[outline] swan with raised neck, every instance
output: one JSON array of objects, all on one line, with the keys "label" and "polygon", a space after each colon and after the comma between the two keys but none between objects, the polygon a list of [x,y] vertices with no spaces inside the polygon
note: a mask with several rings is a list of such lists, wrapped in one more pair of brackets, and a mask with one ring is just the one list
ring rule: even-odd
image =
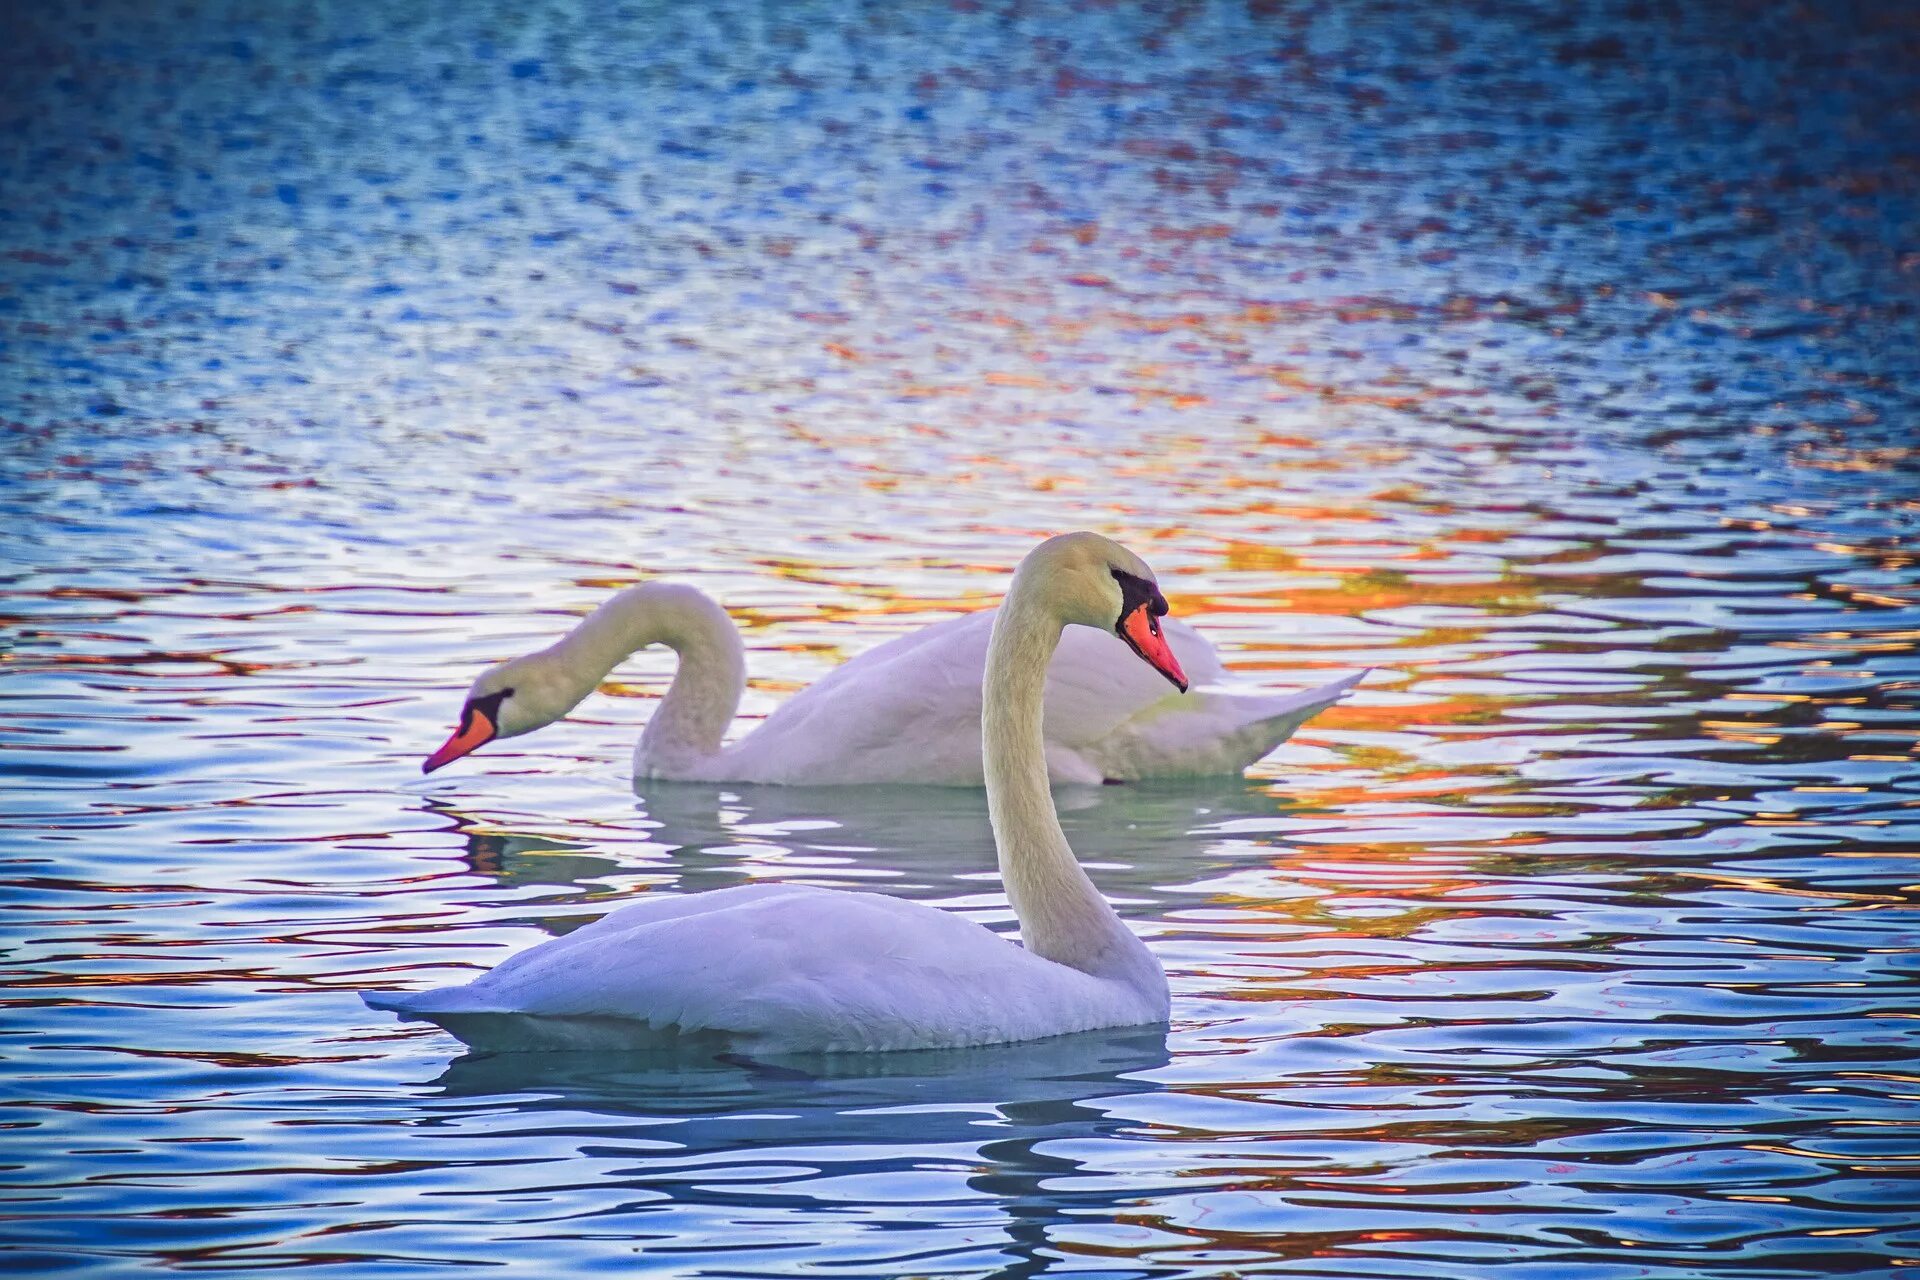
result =
[{"label": "swan with raised neck", "polygon": [[[1031,552],[1021,567],[995,621],[988,652],[982,722],[986,789],[1000,872],[1027,946],[1037,955],[1097,976],[1142,977],[1150,970],[1164,988],[1164,974],[1141,941],[1125,927],[1078,862],[1059,823],[1049,784],[1044,727],[1044,690],[1049,664],[1068,623],[1103,626],[1123,635],[1138,616],[1141,633],[1154,640],[1167,607],[1145,563],[1118,544],[1092,534],[1068,534],[1049,539]],[[1165,657],[1133,647],[1184,692],[1186,676],[1161,642]],[[1120,608],[1116,611],[1103,588],[1102,576],[1121,591]]]}]

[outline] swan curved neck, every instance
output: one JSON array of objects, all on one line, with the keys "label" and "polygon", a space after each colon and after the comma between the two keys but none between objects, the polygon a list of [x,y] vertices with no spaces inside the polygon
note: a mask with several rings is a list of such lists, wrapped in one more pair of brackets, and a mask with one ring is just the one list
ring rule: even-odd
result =
[{"label": "swan curved neck", "polygon": [[1045,958],[1099,976],[1165,982],[1157,963],[1104,899],[1079,864],[1059,824],[1050,789],[1044,733],[1044,695],[1047,670],[1065,625],[1048,603],[1043,583],[1025,572],[1017,577],[995,622],[987,658],[983,696],[983,752],[987,797],[1001,874],[1028,949]]},{"label": "swan curved neck", "polygon": [[636,768],[643,759],[655,766],[681,766],[717,753],[744,691],[746,680],[744,649],[731,619],[718,604],[694,587],[670,583],[650,583],[622,591],[604,603],[557,646],[570,664],[592,673],[595,684],[632,653],[657,642],[675,650],[679,665],[667,692],[644,729],[636,753]]}]

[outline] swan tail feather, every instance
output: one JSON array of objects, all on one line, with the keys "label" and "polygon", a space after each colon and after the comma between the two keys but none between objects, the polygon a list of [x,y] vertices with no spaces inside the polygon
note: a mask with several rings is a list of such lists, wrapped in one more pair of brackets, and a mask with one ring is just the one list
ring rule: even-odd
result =
[{"label": "swan tail feather", "polygon": [[1166,699],[1116,732],[1114,748],[1104,765],[1107,776],[1122,780],[1227,774],[1244,771],[1291,737],[1307,721],[1338,702],[1369,673],[1363,671],[1317,687],[1281,695],[1202,690],[1184,697]]}]

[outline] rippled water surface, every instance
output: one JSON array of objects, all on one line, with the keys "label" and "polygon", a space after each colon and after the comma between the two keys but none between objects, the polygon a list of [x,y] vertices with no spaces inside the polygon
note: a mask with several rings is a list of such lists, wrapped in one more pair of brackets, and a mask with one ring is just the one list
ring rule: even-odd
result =
[{"label": "rippled water surface", "polygon": [[[1222,5],[520,5],[13,5],[0,46],[0,827],[1,1268],[89,1273],[846,1275],[1804,1277],[1920,1266],[1915,862],[1920,794],[1920,35],[1911,6]],[[1027,545],[1067,527],[1098,527],[1133,544],[1244,681],[1294,687],[1373,667],[1362,688],[1243,780],[1061,793],[1069,836],[1173,977],[1171,1029],[811,1069],[557,1056],[467,1058],[446,1034],[365,1010],[356,991],[444,984],[634,896],[773,879],[880,888],[1007,926],[979,793],[630,786],[627,749],[671,672],[658,654],[635,659],[569,722],[419,777],[479,667],[546,641],[615,587],[669,574],[716,593],[747,629],[752,717],[881,639],[993,600]]]}]

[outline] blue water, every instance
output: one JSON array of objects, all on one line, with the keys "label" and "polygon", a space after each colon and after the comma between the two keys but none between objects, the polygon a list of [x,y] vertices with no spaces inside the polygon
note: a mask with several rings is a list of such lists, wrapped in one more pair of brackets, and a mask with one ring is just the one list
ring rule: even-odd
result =
[{"label": "blue water", "polygon": [[[1899,1274],[1920,1263],[1916,845],[1920,816],[1920,22],[1906,6],[1134,5],[146,5],[123,2],[9,8],[0,75],[0,1267],[75,1274],[576,1275],[1509,1277],[1518,1280]],[[1032,541],[1072,526],[1123,538],[1246,681],[1291,688],[1371,666],[1366,684],[1242,781],[1061,793],[1069,838],[1173,978],[1172,1027],[1001,1049],[794,1067],[468,1056],[445,1034],[365,1010],[358,989],[444,984],[645,891],[701,890],[761,878],[883,889],[1009,926],[978,793],[630,786],[627,751],[669,667],[641,656],[568,722],[420,778],[477,669],[547,641],[616,586],[671,575],[714,592],[748,630],[752,717],[879,640],[992,600]]]}]

